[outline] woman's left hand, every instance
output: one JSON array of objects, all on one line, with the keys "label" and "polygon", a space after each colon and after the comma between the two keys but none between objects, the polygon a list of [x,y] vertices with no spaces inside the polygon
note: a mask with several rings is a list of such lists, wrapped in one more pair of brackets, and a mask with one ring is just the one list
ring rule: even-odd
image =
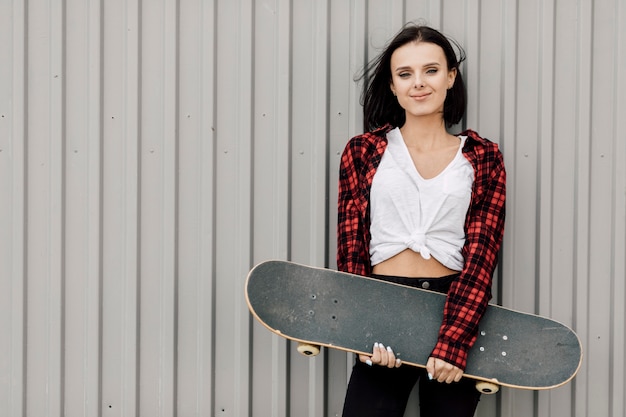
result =
[{"label": "woman's left hand", "polygon": [[446,383],[459,382],[462,377],[464,372],[459,368],[449,363],[437,358],[429,357],[426,368],[428,373],[432,380],[436,380],[441,383]]}]

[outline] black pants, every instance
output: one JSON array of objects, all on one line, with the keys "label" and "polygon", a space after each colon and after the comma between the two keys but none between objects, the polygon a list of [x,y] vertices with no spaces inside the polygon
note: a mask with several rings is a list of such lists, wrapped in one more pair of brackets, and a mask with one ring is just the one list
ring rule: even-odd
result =
[{"label": "black pants", "polygon": [[[473,381],[464,379],[457,383],[447,384],[429,380],[425,369],[405,365],[398,368],[388,368],[375,365],[371,367],[361,362],[357,358],[351,376],[344,405],[343,417],[376,417],[403,416],[409,396],[415,384],[419,382],[420,412],[420,417],[473,417],[481,395],[476,389]],[[441,292],[447,293],[451,282],[455,279],[456,275],[434,279],[419,279],[373,275],[373,277],[406,285],[421,287],[427,281],[429,289]]]}]

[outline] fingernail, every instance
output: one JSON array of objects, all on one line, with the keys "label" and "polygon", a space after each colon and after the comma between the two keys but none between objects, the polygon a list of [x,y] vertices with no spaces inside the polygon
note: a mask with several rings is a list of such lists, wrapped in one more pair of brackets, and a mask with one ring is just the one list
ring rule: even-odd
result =
[{"label": "fingernail", "polygon": [[428,373],[428,376],[429,380],[433,380],[433,377],[431,373]]},{"label": "fingernail", "polygon": [[391,353],[392,352],[393,352],[391,347],[389,346],[385,349],[387,349],[387,351]]},{"label": "fingernail", "polygon": [[372,361],[368,359],[368,360],[365,361],[366,364],[371,367],[373,365]]},{"label": "fingernail", "polygon": [[400,359],[396,359],[396,364],[400,365],[399,364],[401,363],[401,360]]},{"label": "fingernail", "polygon": [[379,347],[379,343],[377,342],[375,342],[374,347],[375,349]]}]

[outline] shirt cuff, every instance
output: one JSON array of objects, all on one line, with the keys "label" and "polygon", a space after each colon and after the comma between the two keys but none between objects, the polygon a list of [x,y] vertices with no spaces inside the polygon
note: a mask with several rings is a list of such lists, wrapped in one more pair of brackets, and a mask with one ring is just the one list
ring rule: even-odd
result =
[{"label": "shirt cuff", "polygon": [[439,340],[430,356],[444,361],[454,365],[464,371],[466,367],[467,363],[468,349],[464,347],[459,343],[451,343]]}]

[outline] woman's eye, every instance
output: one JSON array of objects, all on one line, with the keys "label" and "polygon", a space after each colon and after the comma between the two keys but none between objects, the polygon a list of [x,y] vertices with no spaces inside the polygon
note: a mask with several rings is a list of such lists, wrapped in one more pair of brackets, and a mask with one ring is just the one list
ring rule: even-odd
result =
[{"label": "woman's eye", "polygon": [[430,68],[432,69],[429,69],[425,72],[428,74],[433,74],[437,73],[437,69],[435,68]]},{"label": "woman's eye", "polygon": [[406,78],[410,76],[410,73],[400,73],[399,76],[401,78]]}]

